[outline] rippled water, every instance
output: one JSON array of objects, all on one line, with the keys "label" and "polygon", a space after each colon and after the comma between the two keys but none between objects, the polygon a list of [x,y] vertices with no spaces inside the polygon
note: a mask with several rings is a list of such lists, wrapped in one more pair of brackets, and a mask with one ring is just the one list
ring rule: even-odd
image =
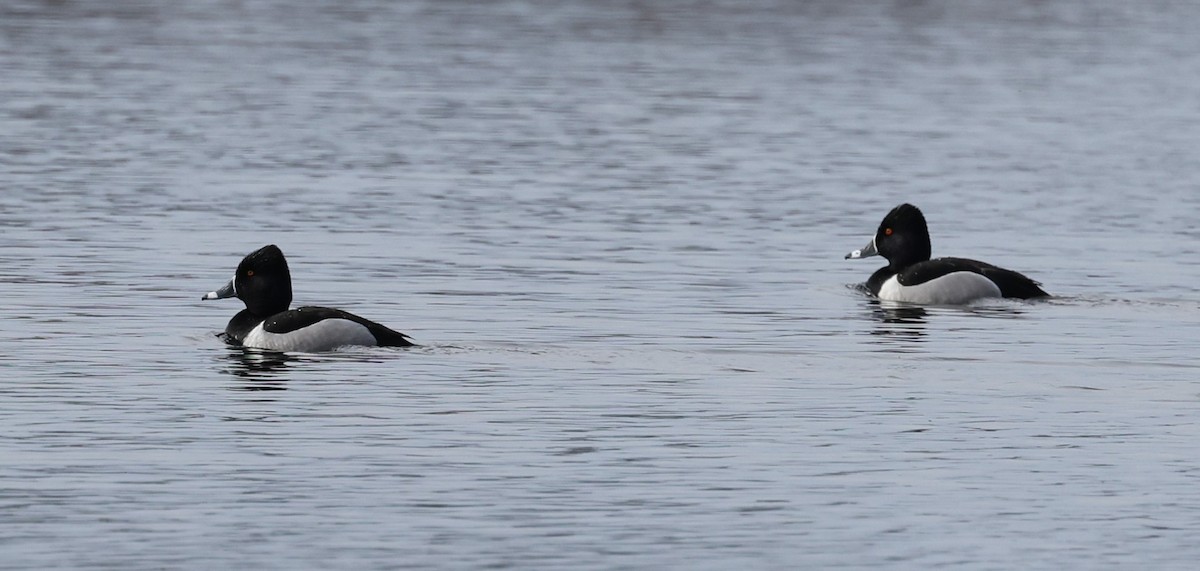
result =
[{"label": "rippled water", "polygon": [[[0,317],[0,568],[688,568],[1191,568],[1200,556],[1200,509],[1197,213],[1200,209],[1200,40],[1188,2],[380,2],[16,2],[0,6]],[[411,350],[353,349],[319,355],[266,355],[224,347],[215,337],[240,304],[198,300],[227,279],[242,255],[268,242],[280,245],[290,259],[298,303],[341,306],[410,334],[423,346]],[[997,301],[969,308],[883,308],[854,290],[878,265],[841,256],[865,243],[886,211],[903,200],[921,205],[930,221],[936,254],[972,256],[1028,273],[1058,297],[1043,303]]]}]

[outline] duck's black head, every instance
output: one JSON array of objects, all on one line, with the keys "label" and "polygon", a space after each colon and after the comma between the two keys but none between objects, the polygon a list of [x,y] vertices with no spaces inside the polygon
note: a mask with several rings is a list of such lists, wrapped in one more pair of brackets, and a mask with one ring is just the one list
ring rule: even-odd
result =
[{"label": "duck's black head", "polygon": [[250,312],[265,317],[287,310],[292,300],[290,272],[285,257],[276,245],[267,245],[246,256],[239,265],[233,279],[223,288],[205,295],[202,299],[217,299],[235,296],[243,301]]},{"label": "duck's black head", "polygon": [[882,221],[876,233],[875,240],[876,248],[881,256],[886,257],[893,266],[906,267],[912,264],[930,259],[931,255],[931,245],[926,221],[921,211],[915,206],[905,203],[894,208]]},{"label": "duck's black head", "polygon": [[871,243],[861,250],[857,250],[847,255],[846,259],[859,258],[880,255],[889,260],[890,267],[898,270],[922,261],[929,260],[931,255],[931,245],[926,221],[921,211],[915,206],[906,203],[893,208],[882,220]]}]

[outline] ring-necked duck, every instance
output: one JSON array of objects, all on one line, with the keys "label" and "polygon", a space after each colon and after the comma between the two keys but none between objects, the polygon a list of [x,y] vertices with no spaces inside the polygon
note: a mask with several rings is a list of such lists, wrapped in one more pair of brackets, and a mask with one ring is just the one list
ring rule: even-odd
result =
[{"label": "ring-necked duck", "polygon": [[1030,299],[1049,296],[1035,281],[1017,272],[974,260],[950,257],[930,259],[931,249],[929,234],[925,218],[918,208],[909,204],[901,204],[890,211],[881,223],[872,241],[865,248],[846,254],[846,260],[881,255],[887,259],[889,264],[875,272],[865,284],[872,294],[883,300],[935,305],[961,305],[981,298],[998,297]]},{"label": "ring-necked duck", "polygon": [[228,344],[278,351],[321,352],[348,345],[391,346],[403,347],[415,345],[407,336],[382,325],[342,310],[322,307],[304,307],[288,310],[292,299],[291,278],[286,260],[280,249],[274,245],[268,245],[246,256],[239,265],[233,279],[222,288],[202,296],[202,300],[238,297],[247,307],[232,318],[221,336]]}]

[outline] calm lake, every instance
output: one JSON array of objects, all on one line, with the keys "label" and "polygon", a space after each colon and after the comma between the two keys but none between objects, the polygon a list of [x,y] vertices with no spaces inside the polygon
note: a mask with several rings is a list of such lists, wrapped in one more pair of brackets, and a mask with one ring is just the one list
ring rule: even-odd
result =
[{"label": "calm lake", "polygon": [[[1200,556],[1200,225],[1200,9],[1188,2],[794,1],[129,1],[13,0],[0,5],[0,399],[0,569],[184,569],[1193,569]],[[420,348],[351,348],[324,354],[272,354],[227,347],[215,338],[242,303],[199,299],[228,280],[243,255],[274,242],[289,256],[296,304],[338,306],[412,335]],[[1040,302],[997,300],[960,308],[883,307],[854,288],[883,263],[842,257],[865,244],[889,209],[905,201],[923,208],[936,254],[977,258],[1026,273],[1056,297]]]}]

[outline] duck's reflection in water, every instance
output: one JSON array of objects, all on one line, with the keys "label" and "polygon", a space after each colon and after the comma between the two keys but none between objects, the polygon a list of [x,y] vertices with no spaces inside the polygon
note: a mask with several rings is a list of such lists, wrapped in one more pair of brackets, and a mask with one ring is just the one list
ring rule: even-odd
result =
[{"label": "duck's reflection in water", "polygon": [[922,307],[900,303],[875,300],[870,300],[868,310],[872,318],[878,323],[870,333],[886,343],[891,350],[908,351],[918,350],[914,344],[925,342],[927,310]]},{"label": "duck's reflection in water", "polygon": [[[934,318],[935,314],[952,320],[955,316],[965,316],[989,319],[1018,319],[1023,317],[1026,311],[1025,302],[1015,303],[1008,300],[988,300],[978,305],[936,307],[931,309],[921,306],[901,302],[883,301],[873,299],[868,302],[867,309],[876,326],[870,333],[887,344],[888,350],[907,351],[918,351],[920,343],[927,341],[929,320]],[[985,328],[990,327],[982,322],[977,322],[956,325],[955,330]]]},{"label": "duck's reflection in water", "polygon": [[240,347],[229,347],[224,357],[230,365],[221,371],[246,381],[237,385],[235,390],[263,391],[268,390],[285,390],[287,379],[285,375],[292,364],[302,359],[285,353]]}]

